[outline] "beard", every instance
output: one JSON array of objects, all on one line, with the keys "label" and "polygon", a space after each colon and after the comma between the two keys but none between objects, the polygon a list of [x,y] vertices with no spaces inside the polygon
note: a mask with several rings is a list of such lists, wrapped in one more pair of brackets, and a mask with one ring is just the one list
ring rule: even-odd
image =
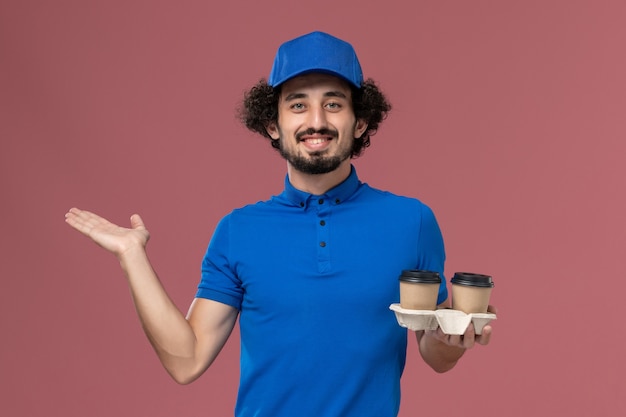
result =
[{"label": "beard", "polygon": [[[328,156],[326,155],[327,151],[323,151],[310,153],[307,157],[297,154],[295,151],[287,149],[284,145],[284,137],[281,131],[279,142],[280,146],[279,151],[282,157],[286,160],[297,170],[303,173],[316,175],[329,173],[335,170],[346,160],[352,156],[352,146],[343,149],[339,149],[337,154]],[[296,139],[299,143],[301,137],[306,134],[311,135],[315,133],[325,135],[332,135],[333,140],[337,140],[338,134],[335,130],[323,129],[319,130],[309,129],[296,135]]]}]

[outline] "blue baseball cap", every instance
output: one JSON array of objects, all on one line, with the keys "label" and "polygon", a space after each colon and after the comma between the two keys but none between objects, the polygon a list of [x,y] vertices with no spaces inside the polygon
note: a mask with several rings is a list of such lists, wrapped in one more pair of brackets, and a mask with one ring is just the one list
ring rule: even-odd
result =
[{"label": "blue baseball cap", "polygon": [[294,77],[308,73],[315,72],[325,73],[337,76],[345,80],[357,88],[361,87],[363,80],[362,70],[355,51],[351,44],[326,33],[316,31],[283,43],[278,49],[268,81],[269,86],[275,87]]}]

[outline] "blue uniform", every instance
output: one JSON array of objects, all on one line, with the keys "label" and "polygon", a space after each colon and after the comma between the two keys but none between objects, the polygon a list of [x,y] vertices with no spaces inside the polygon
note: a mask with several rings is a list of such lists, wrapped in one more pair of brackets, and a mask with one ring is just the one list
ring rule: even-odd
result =
[{"label": "blue uniform", "polygon": [[[359,181],[354,167],[346,180],[323,195],[313,195],[297,190],[286,179],[284,192],[267,200],[235,210],[221,220],[208,247],[202,266],[202,277],[196,297],[206,298],[230,305],[240,310],[241,362],[241,380],[235,413],[237,417],[326,417],[391,417],[397,415],[400,402],[400,378],[405,364],[407,331],[398,325],[389,305],[399,301],[398,276],[403,269],[419,269],[437,271],[443,276],[445,254],[441,233],[432,211],[418,200],[375,189]],[[437,302],[442,302],[448,297],[444,278]]]}]

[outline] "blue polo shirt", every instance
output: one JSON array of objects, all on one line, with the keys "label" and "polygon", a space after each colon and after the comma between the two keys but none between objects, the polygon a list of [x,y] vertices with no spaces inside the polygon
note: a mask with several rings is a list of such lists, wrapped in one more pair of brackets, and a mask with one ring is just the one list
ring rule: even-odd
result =
[{"label": "blue polo shirt", "polygon": [[[420,269],[437,271],[443,276],[445,255],[441,233],[432,211],[420,201],[375,189],[360,181],[353,167],[350,176],[343,182],[323,195],[314,195],[297,190],[286,179],[284,192],[268,200],[236,209],[219,222],[202,263],[202,276],[196,296],[227,304],[240,310],[241,366],[240,385],[235,413],[239,417],[352,417],[390,417],[398,415],[400,400],[400,378],[405,364],[407,331],[398,325],[389,305],[399,301],[398,276],[403,269]],[[438,301],[443,302],[448,296],[443,278]]]}]

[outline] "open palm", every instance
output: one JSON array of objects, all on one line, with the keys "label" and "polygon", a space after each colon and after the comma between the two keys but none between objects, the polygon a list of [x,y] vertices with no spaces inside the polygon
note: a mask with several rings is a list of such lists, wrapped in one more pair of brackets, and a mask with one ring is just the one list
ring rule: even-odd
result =
[{"label": "open palm", "polygon": [[73,228],[92,239],[96,243],[105,249],[113,253],[118,257],[130,249],[139,246],[144,248],[149,238],[149,234],[140,216],[136,214],[131,217],[131,228],[120,227],[97,215],[88,211],[72,208],[66,213],[65,218],[66,222]]}]

